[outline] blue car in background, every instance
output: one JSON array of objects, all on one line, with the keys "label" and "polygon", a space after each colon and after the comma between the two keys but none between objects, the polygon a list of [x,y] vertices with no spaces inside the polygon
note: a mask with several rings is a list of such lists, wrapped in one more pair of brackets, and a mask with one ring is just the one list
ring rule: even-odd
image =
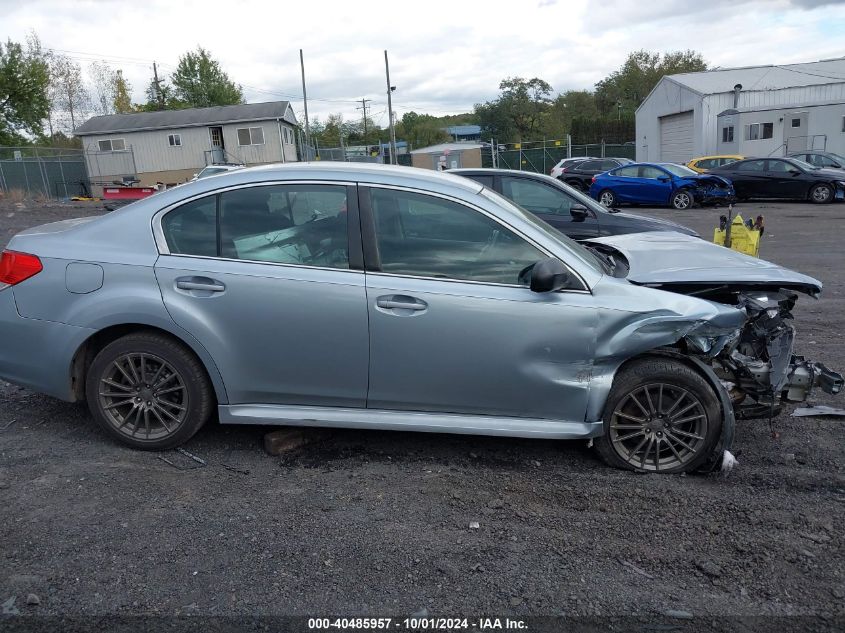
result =
[{"label": "blue car in background", "polygon": [[685,166],[669,163],[637,163],[619,167],[593,177],[590,189],[590,195],[604,206],[612,208],[624,203],[654,205],[668,205],[680,210],[691,208],[694,204],[711,205],[729,204],[735,201],[735,193],[731,181],[726,178],[710,174],[699,174]]}]

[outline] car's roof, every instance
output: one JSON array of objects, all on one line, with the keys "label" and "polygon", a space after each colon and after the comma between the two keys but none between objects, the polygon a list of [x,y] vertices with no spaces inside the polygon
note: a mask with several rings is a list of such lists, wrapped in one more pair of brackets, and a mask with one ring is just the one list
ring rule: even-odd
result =
[{"label": "car's roof", "polygon": [[449,175],[449,173],[412,167],[371,163],[360,163],[333,161],[314,161],[263,165],[245,168],[226,176],[230,178],[245,178],[251,176],[260,176],[260,180],[269,180],[277,175],[283,179],[298,177],[305,179],[314,179],[325,178],[329,180],[347,178],[352,180],[380,182],[392,179],[412,180],[420,184],[446,185],[463,189],[469,193],[477,193],[481,187],[475,182]]},{"label": "car's roof", "polygon": [[708,159],[729,158],[733,158],[739,160],[746,158],[745,156],[739,155],[719,154],[721,155],[715,155],[701,156],[693,158],[688,162],[691,162]]}]

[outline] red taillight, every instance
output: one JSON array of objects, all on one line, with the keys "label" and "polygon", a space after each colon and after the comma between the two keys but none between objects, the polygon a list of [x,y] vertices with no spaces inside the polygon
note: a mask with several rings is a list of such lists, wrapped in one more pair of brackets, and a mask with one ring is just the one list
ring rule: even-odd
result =
[{"label": "red taillight", "polygon": [[563,173],[567,173],[567,169],[569,168],[562,168],[561,172]]},{"label": "red taillight", "polygon": [[596,176],[593,176],[591,180],[591,181],[593,184],[596,180]]},{"label": "red taillight", "polygon": [[0,257],[0,284],[13,285],[17,284],[35,275],[43,270],[43,267],[40,260],[37,256],[29,254],[5,250]]}]

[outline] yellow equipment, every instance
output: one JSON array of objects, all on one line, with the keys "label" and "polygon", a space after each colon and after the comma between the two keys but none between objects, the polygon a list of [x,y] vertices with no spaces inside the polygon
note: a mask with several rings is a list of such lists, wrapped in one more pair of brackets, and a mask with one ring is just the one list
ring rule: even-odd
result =
[{"label": "yellow equipment", "polygon": [[[737,214],[732,220],[730,228],[730,248],[739,252],[756,257],[759,256],[760,239],[761,233],[759,230],[751,229],[747,228],[741,215]],[[725,246],[726,231],[716,227],[714,234],[714,243],[720,245]]]}]

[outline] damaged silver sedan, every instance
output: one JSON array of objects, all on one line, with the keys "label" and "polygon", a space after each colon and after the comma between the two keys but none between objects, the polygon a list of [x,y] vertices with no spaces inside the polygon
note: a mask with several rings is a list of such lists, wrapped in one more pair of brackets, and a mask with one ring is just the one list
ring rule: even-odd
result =
[{"label": "damaged silver sedan", "polygon": [[467,179],[416,169],[325,163],[249,168],[205,179],[156,195],[99,218],[60,222],[26,231],[13,238],[0,261],[0,377],[68,401],[86,400],[97,424],[111,437],[136,448],[158,450],[183,444],[214,414],[225,424],[273,424],[459,433],[558,439],[592,439],[605,461],[621,468],[672,473],[718,468],[731,445],[735,416],[770,416],[786,401],[802,401],[815,388],[834,393],[842,388],[842,376],[794,354],[790,311],[798,292],[818,296],[822,284],[808,277],[677,233],[634,234],[577,244],[502,197]]}]

